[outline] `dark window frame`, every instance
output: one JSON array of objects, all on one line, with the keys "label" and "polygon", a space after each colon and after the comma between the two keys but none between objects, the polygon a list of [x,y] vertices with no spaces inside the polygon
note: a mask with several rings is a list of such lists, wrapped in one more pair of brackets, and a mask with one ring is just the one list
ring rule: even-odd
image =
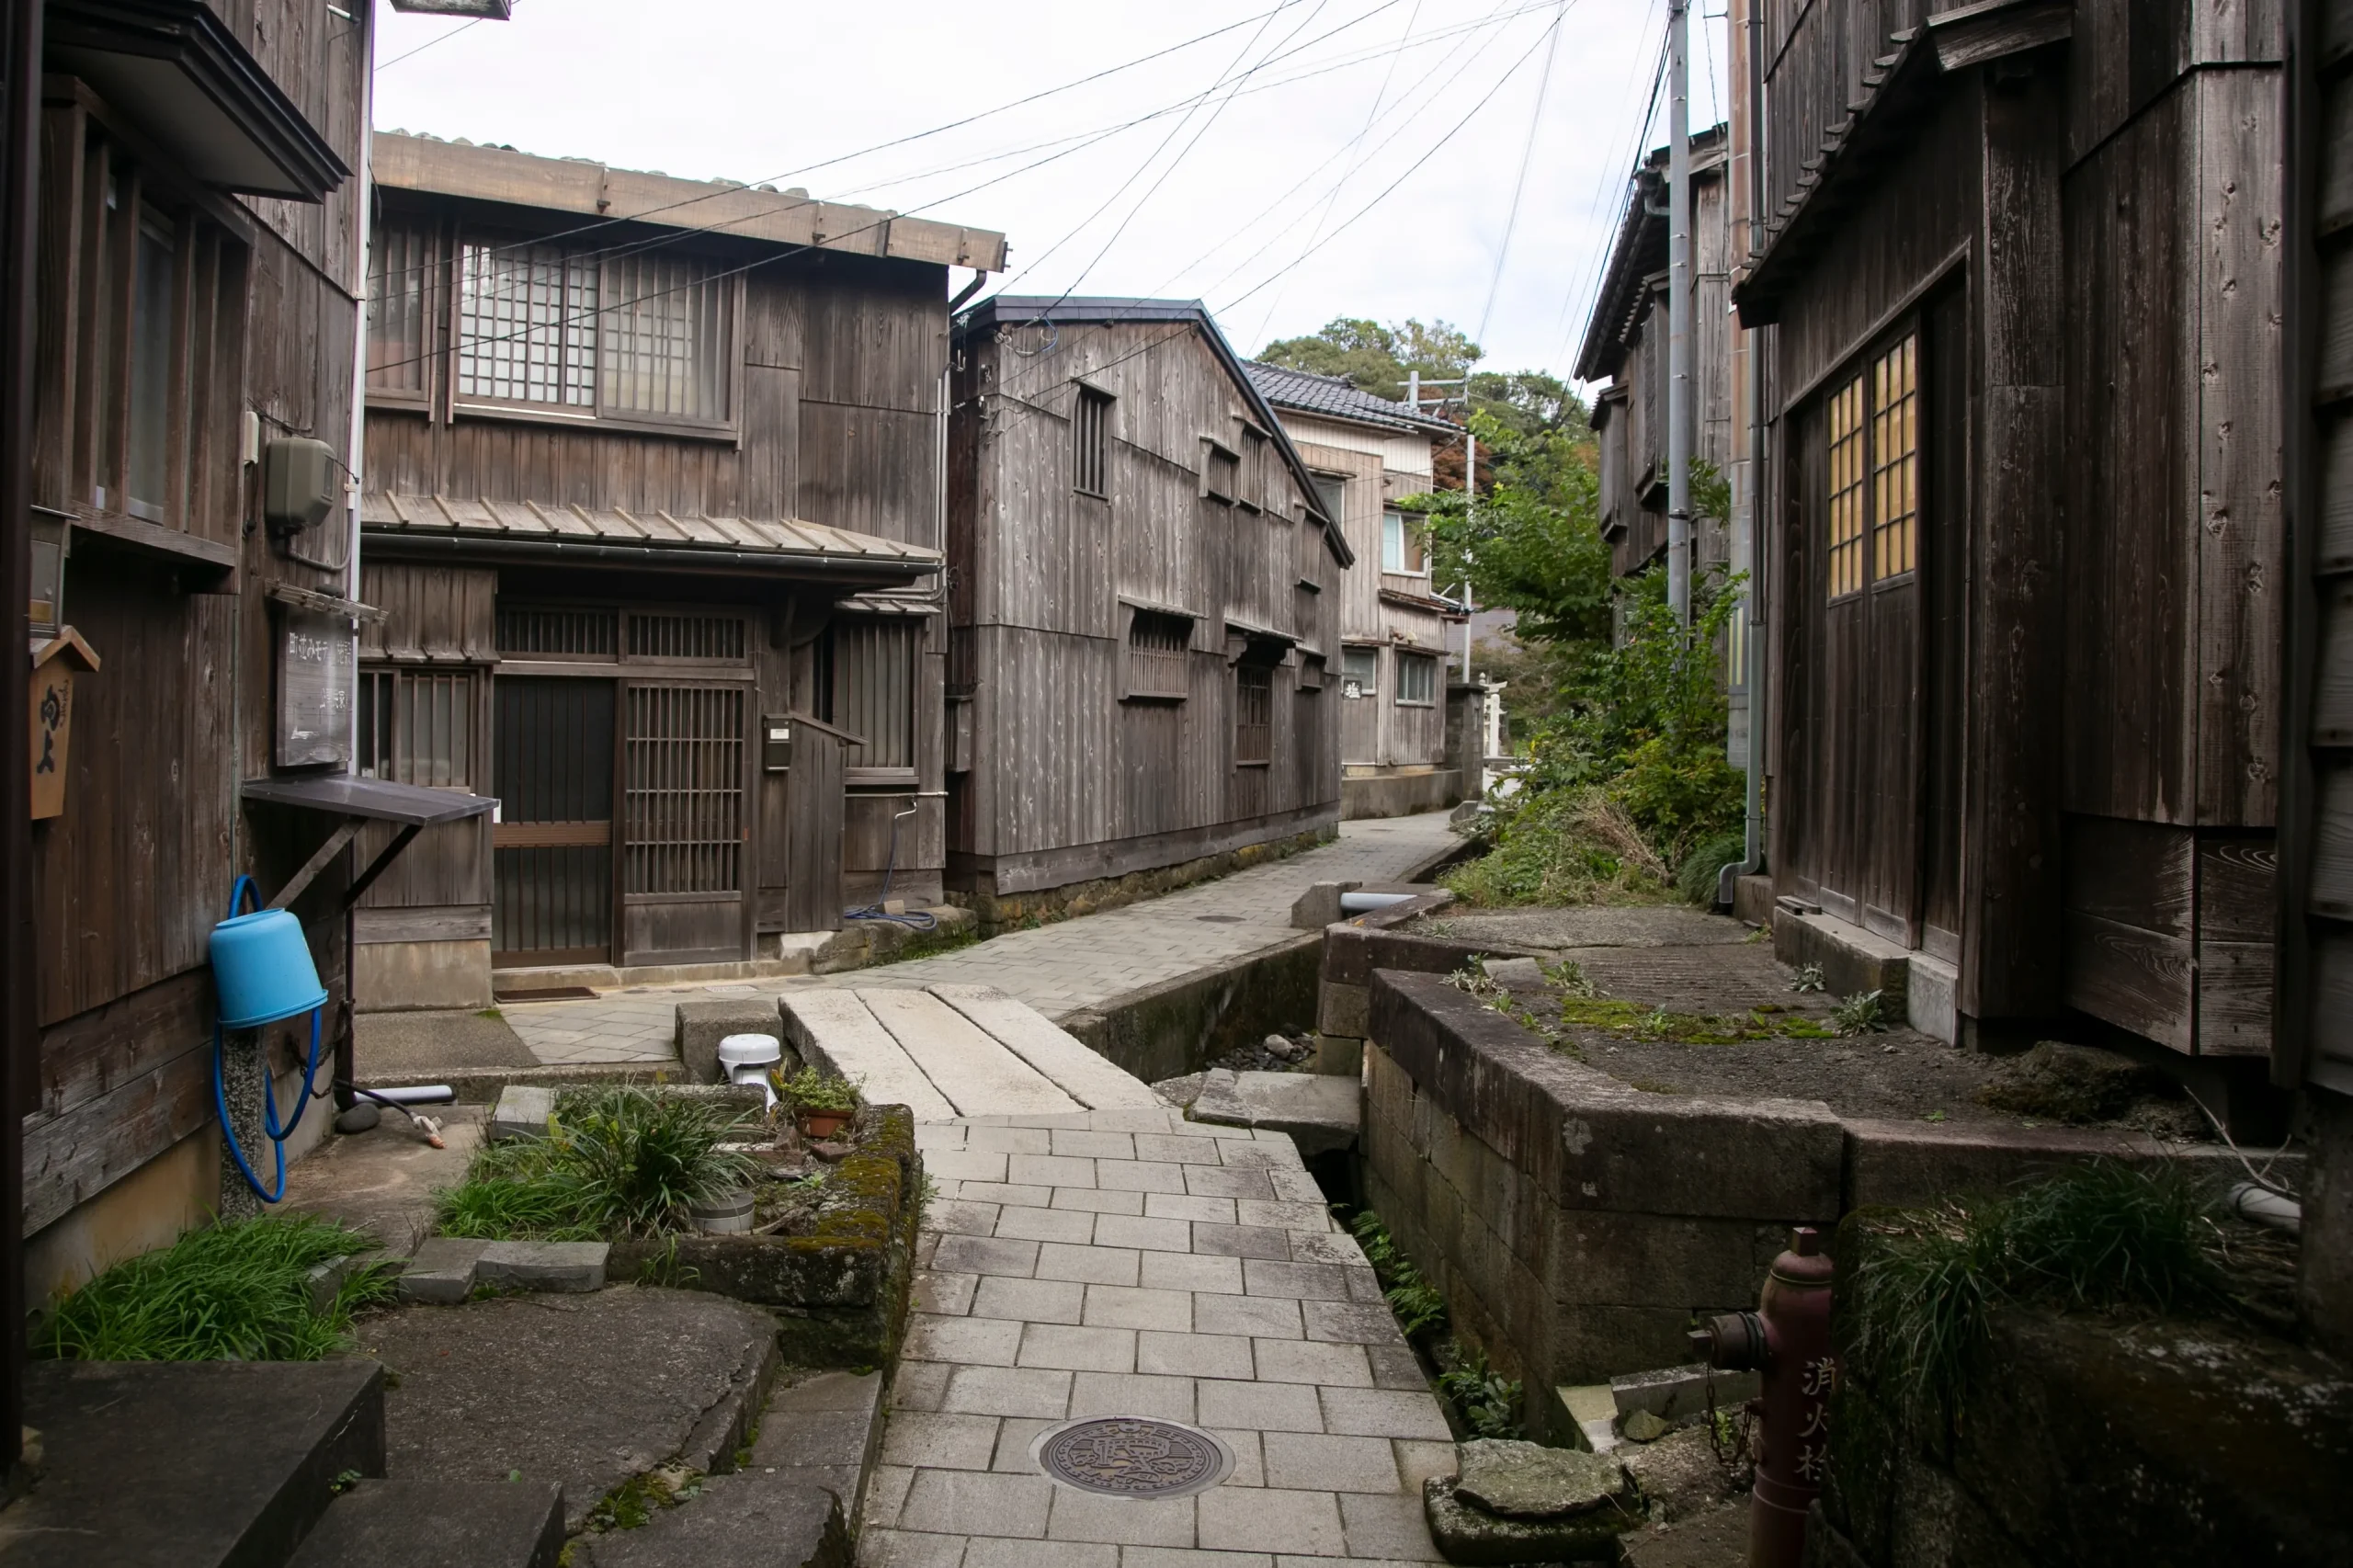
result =
[{"label": "dark window frame", "polygon": [[1076,493],[1108,499],[1111,414],[1114,397],[1080,382],[1074,395],[1072,421],[1073,455],[1072,485]]}]

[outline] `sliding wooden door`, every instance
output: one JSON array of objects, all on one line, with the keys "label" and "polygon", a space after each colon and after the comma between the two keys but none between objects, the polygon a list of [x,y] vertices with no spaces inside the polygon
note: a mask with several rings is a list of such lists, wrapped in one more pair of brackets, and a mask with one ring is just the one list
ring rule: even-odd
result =
[{"label": "sliding wooden door", "polygon": [[494,828],[494,964],[502,967],[613,961],[614,684],[608,680],[503,676],[495,680],[494,791],[501,801],[500,820]]}]

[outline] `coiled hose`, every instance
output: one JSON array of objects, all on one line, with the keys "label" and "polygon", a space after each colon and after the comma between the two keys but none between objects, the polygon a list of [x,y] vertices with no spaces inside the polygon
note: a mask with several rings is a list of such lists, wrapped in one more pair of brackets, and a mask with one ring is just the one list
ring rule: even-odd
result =
[{"label": "coiled hose", "polygon": [[[287,1169],[284,1144],[298,1127],[313,1097],[315,1074],[321,1058],[321,1007],[311,1010],[311,1039],[300,1101],[291,1119],[279,1126],[274,1091],[266,1061],[262,1072],[265,1130],[276,1156],[274,1187],[266,1189],[239,1142],[226,1102],[223,1070],[224,1035],[216,1013],[211,1075],[214,1099],[225,1145],[246,1183],[264,1203],[277,1203],[285,1197]],[[228,918],[235,918],[245,895],[250,892],[258,905],[258,894],[251,877],[240,874],[233,885]]]}]

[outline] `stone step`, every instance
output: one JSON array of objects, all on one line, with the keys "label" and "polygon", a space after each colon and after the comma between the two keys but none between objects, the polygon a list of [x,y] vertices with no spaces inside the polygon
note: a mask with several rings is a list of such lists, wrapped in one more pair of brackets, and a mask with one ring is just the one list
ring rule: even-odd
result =
[{"label": "stone step", "polygon": [[658,1511],[641,1528],[583,1537],[573,1556],[574,1568],[851,1568],[852,1542],[843,1505],[834,1493],[781,1473],[747,1472],[705,1478],[700,1495],[676,1507]]},{"label": "stone step", "polygon": [[448,1305],[465,1301],[477,1286],[549,1292],[586,1292],[605,1288],[610,1247],[607,1243],[499,1242],[438,1236],[423,1241],[397,1280],[400,1299],[411,1303]]},{"label": "stone step", "polygon": [[1297,1074],[1214,1069],[1204,1074],[1201,1089],[1190,1109],[1195,1121],[1288,1132],[1304,1157],[1354,1146],[1362,1125],[1362,1094],[1354,1078],[1321,1074]]},{"label": "stone step", "polygon": [[382,1369],[372,1359],[316,1362],[122,1363],[34,1361],[27,1369],[25,1425],[40,1435],[41,1476],[34,1488],[0,1516],[0,1558],[41,1568],[210,1568],[222,1564],[283,1564],[327,1512],[339,1475],[381,1476],[386,1464]]},{"label": "stone step", "polygon": [[438,1483],[366,1479],[337,1498],[290,1562],[289,1568],[441,1568],[460,1562],[483,1568],[556,1568],[565,1545],[563,1497],[560,1484],[518,1483]]}]

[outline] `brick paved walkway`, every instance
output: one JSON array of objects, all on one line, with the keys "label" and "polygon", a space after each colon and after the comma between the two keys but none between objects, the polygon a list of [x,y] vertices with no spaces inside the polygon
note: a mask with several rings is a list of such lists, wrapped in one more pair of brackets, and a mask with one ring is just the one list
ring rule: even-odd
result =
[{"label": "brick paved walkway", "polygon": [[800,985],[977,983],[995,986],[1056,1020],[1120,995],[1258,950],[1290,937],[1290,906],[1309,885],[1323,881],[1392,881],[1453,844],[1445,812],[1410,817],[1345,823],[1336,842],[1158,898],[995,938],[944,955],[835,976],[625,991],[589,1000],[506,1005],[506,1019],[541,1062],[551,1064],[666,1060],[673,1056],[675,1006],[680,999],[699,995],[771,995]]},{"label": "brick paved walkway", "polygon": [[[1447,1425],[1354,1240],[1336,1230],[1289,1137],[1188,1122],[1172,1111],[1120,1109],[1076,1116],[975,1119],[917,1128],[938,1195],[926,1210],[913,1317],[858,1552],[860,1568],[1303,1568],[1318,1558],[1437,1562],[1423,1517],[1421,1481],[1455,1470]],[[1038,1473],[1029,1448],[1054,1422],[1097,1415],[1160,1416],[1213,1431],[1237,1457],[1231,1479],[1196,1497],[1154,1501],[1103,1498],[1062,1486]]]}]

